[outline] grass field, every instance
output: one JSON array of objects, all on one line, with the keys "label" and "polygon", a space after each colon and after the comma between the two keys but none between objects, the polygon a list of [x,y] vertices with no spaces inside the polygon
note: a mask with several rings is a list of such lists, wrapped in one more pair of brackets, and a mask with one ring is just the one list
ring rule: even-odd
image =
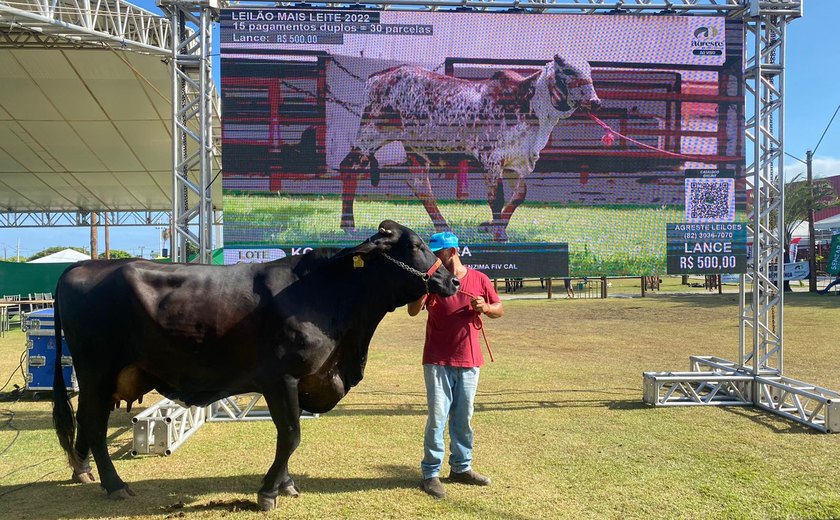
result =
[{"label": "grass field", "polygon": [[[569,243],[571,276],[596,275],[646,275],[665,272],[666,223],[684,221],[683,208],[655,206],[590,206],[525,203],[514,213],[507,230],[510,242],[565,242]],[[268,195],[239,195],[225,193],[225,245],[231,245],[313,244],[312,237],[319,237],[321,244],[354,243],[375,233],[379,223],[386,218],[393,219],[427,237],[435,232],[430,218],[421,204],[415,200],[409,202],[359,199],[355,203],[355,220],[357,232],[350,236],[339,229],[341,202],[337,197],[307,197]],[[465,242],[489,242],[489,235],[477,230],[480,224],[490,219],[490,212],[486,203],[473,201],[451,202],[439,201],[438,206],[454,232]]]},{"label": "grass field", "polygon": [[[130,418],[121,410],[112,415],[109,443],[118,470],[139,495],[127,502],[111,503],[99,487],[69,484],[69,472],[51,427],[49,402],[0,402],[0,517],[17,519],[168,518],[243,518],[342,519],[475,519],[829,518],[840,517],[840,436],[823,434],[753,408],[651,408],[642,403],[642,371],[687,370],[689,354],[718,355],[732,360],[737,354],[737,296],[733,294],[681,296],[658,294],[648,298],[593,300],[506,300],[506,317],[486,323],[496,361],[483,369],[477,398],[475,467],[495,479],[489,489],[447,484],[448,499],[434,502],[419,487],[425,403],[420,360],[424,320],[407,316],[403,308],[385,318],[373,340],[365,379],[332,412],[302,423],[302,443],[289,464],[302,493],[299,499],[283,499],[276,511],[266,514],[251,510],[262,476],[272,460],[275,430],[268,422],[206,424],[170,457],[131,457]],[[796,293],[786,297],[786,373],[792,377],[838,390],[840,383],[837,361],[840,297]],[[0,385],[17,369],[25,336],[15,329],[0,340]],[[24,384],[17,372],[11,382]]]}]

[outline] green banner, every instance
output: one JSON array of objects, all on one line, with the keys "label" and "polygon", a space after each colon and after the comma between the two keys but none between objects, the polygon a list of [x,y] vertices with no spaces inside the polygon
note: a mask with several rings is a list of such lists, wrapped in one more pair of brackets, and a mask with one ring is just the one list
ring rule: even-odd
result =
[{"label": "green banner", "polygon": [[840,234],[834,234],[832,239],[826,271],[830,274],[836,275],[836,274],[840,273]]},{"label": "green banner", "polygon": [[0,262],[0,296],[7,295],[19,295],[25,298],[32,293],[54,293],[57,282],[61,274],[73,263],[24,263]]}]

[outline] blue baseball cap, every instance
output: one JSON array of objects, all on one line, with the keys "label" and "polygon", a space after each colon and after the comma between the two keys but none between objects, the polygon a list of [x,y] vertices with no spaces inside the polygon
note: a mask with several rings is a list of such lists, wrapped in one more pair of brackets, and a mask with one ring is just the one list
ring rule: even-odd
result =
[{"label": "blue baseball cap", "polygon": [[431,251],[435,252],[442,249],[453,248],[458,248],[459,244],[458,237],[454,234],[450,232],[440,232],[432,235],[430,239],[429,246]]}]

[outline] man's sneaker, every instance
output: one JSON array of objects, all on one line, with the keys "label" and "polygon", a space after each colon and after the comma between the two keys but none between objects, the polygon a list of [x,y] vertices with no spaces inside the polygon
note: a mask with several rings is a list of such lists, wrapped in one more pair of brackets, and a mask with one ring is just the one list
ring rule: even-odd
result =
[{"label": "man's sneaker", "polygon": [[492,483],[489,477],[479,474],[471,469],[461,473],[451,471],[449,478],[451,481],[466,484],[482,486],[488,486]]},{"label": "man's sneaker", "polygon": [[422,481],[422,486],[424,491],[428,494],[432,496],[437,499],[445,498],[446,494],[445,489],[440,480],[439,477],[431,477]]}]

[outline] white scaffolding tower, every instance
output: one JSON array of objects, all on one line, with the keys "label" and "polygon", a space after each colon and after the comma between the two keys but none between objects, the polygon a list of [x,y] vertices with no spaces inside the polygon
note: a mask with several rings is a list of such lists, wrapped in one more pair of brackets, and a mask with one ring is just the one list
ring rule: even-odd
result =
[{"label": "white scaffolding tower", "polygon": [[198,1],[161,0],[158,5],[169,13],[171,44],[173,124],[172,162],[173,166],[171,251],[173,261],[186,263],[189,259],[187,244],[195,244],[199,253],[192,261],[208,264],[212,261],[212,227],[218,220],[214,214],[211,187],[213,180],[214,157],[219,155],[213,132],[212,113],[219,113],[218,98],[212,82],[211,49],[212,22],[218,18],[218,4],[216,0]]}]

